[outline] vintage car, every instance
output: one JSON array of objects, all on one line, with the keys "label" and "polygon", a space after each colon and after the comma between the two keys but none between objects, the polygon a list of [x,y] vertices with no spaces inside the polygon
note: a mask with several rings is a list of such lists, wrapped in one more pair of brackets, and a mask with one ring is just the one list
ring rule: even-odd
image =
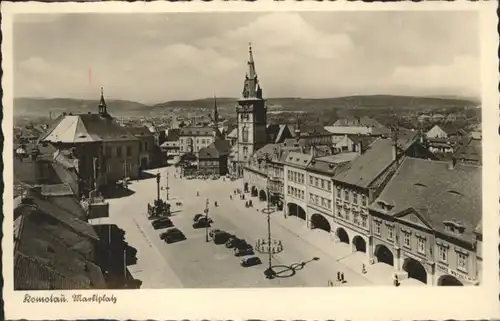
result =
[{"label": "vintage car", "polygon": [[166,231],[160,234],[160,238],[166,242],[167,243],[172,243],[184,240],[186,239],[186,236],[178,229],[174,227],[170,228]]},{"label": "vintage car", "polygon": [[162,218],[154,219],[151,223],[154,229],[159,229],[166,228],[174,226],[173,225],[172,221],[169,218],[165,217],[160,217]]},{"label": "vintage car", "polygon": [[249,267],[257,265],[262,264],[262,263],[259,257],[255,256],[252,256],[252,257],[245,258],[240,261],[240,265],[243,267]]}]

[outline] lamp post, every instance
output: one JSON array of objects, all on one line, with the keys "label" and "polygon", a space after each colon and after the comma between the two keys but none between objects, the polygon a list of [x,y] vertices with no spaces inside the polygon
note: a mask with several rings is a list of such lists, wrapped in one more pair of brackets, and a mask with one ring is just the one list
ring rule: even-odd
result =
[{"label": "lamp post", "polygon": [[259,253],[266,254],[268,255],[268,268],[264,272],[266,278],[271,279],[276,275],[272,268],[272,255],[277,254],[283,251],[283,246],[282,241],[277,239],[273,239],[271,233],[271,214],[276,211],[270,207],[269,194],[270,196],[269,183],[269,179],[268,177],[267,196],[267,207],[261,211],[267,215],[267,238],[258,239],[255,248]]},{"label": "lamp post", "polygon": [[169,198],[169,188],[170,190],[169,183],[169,173],[167,173],[166,178],[166,199],[168,202]]},{"label": "lamp post", "polygon": [[159,205],[160,197],[160,173],[157,173],[156,177],[157,187],[157,202]]},{"label": "lamp post", "polygon": [[205,213],[206,227],[205,225],[206,235],[206,242],[209,242],[209,236],[208,229],[209,225],[208,221],[209,207],[208,209],[209,201],[207,197],[206,202],[206,206],[204,211]]}]

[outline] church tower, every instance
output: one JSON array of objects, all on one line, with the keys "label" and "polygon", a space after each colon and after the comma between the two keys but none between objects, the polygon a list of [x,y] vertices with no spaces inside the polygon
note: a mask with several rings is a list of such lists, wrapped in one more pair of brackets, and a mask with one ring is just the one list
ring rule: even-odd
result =
[{"label": "church tower", "polygon": [[238,147],[238,162],[246,162],[254,152],[265,145],[267,141],[266,129],[267,123],[267,109],[266,102],[262,97],[262,89],[259,83],[255,67],[251,45],[250,43],[249,48],[248,70],[245,77],[241,100],[240,98],[236,107],[237,115],[238,139],[237,143]]},{"label": "church tower", "polygon": [[108,115],[107,110],[107,106],[104,98],[103,91],[103,87],[101,87],[101,95],[99,105],[98,104],[98,109],[99,115],[103,116],[107,116]]}]

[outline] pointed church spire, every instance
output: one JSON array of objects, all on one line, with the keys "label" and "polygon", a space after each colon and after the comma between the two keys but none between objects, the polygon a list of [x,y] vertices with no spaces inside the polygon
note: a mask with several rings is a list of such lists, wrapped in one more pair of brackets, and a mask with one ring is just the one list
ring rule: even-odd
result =
[{"label": "pointed church spire", "polygon": [[243,91],[243,98],[257,98],[262,99],[262,89],[259,84],[254,61],[252,47],[251,42],[249,45],[249,49],[248,70],[245,79]]},{"label": "pointed church spire", "polygon": [[217,105],[216,95],[214,93],[214,108],[213,117],[214,125],[217,125],[219,120],[218,110]]},{"label": "pointed church spire", "polygon": [[99,110],[99,114],[102,115],[106,115],[107,113],[107,106],[104,98],[103,91],[103,87],[101,87],[101,95],[99,105],[98,104]]}]

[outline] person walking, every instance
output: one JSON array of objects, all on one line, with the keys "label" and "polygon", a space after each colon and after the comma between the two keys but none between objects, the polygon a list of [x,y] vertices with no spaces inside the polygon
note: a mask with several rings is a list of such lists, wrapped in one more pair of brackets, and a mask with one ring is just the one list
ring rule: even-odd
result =
[{"label": "person walking", "polygon": [[340,283],[341,279],[341,275],[340,271],[338,272],[337,273],[337,281],[339,281]]},{"label": "person walking", "polygon": [[342,283],[346,282],[344,277],[344,273],[342,271],[341,274],[341,281]]},{"label": "person walking", "polygon": [[362,274],[366,274],[367,273],[365,264],[363,262],[362,267]]}]

